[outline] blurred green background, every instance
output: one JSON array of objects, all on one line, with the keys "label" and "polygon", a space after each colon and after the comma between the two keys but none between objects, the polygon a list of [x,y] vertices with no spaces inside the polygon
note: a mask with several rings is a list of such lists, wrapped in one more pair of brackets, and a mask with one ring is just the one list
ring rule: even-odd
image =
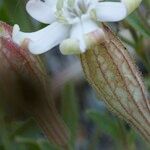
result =
[{"label": "blurred green background", "polygon": [[[98,100],[97,96],[85,80],[82,71],[79,61],[73,56],[62,56],[59,51],[58,47],[55,47],[52,51],[45,53],[40,57],[43,59],[49,75],[51,79],[51,83],[56,90],[56,106],[58,106],[58,110],[71,131],[71,139],[70,143],[74,150],[148,150],[150,148],[139,135],[124,122],[108,111],[103,102]],[[143,0],[141,7],[122,22],[109,24],[122,40],[127,47],[134,58],[139,68],[143,75],[146,87],[150,90],[150,0]],[[59,149],[55,144],[55,146],[46,139],[32,118],[31,118],[16,114],[12,118],[5,114],[1,105],[0,108],[0,150],[55,150]],[[26,13],[25,8],[26,0],[0,0],[0,20],[6,22],[11,25],[18,24],[23,31],[35,31],[45,26],[34,20]]]}]

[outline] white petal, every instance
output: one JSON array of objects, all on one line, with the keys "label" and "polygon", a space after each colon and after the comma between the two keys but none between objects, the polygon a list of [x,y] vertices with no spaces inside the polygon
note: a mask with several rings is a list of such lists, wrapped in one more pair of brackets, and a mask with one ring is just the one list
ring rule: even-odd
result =
[{"label": "white petal", "polygon": [[[99,2],[96,6],[96,12],[97,18],[99,21],[108,22],[112,22],[119,21],[123,19],[127,16],[127,9],[124,3],[120,2]],[[129,0],[131,1],[133,0]]]},{"label": "white petal", "polygon": [[97,24],[91,20],[89,19],[87,20],[85,20],[74,25],[73,26],[71,30],[71,33],[70,38],[77,40],[79,43],[79,45],[81,52],[85,52],[87,48],[86,45],[84,37],[84,35],[93,31],[99,28]]},{"label": "white petal", "polygon": [[45,52],[51,49],[57,45],[61,42],[66,38],[68,37],[69,33],[69,26],[64,25],[57,22],[55,22],[50,25],[36,32],[30,33],[25,33],[21,32],[18,25],[15,25],[13,29],[13,33],[12,37],[14,42],[21,46],[21,45],[25,39],[30,39],[28,47],[30,51],[34,54],[40,54]]},{"label": "white petal", "polygon": [[27,4],[26,5],[26,9],[27,11],[32,17],[40,22],[49,24],[55,20],[55,12],[56,4],[56,0],[48,0],[44,1],[38,0],[29,0]]},{"label": "white petal", "polygon": [[57,0],[42,0],[45,2],[50,5],[54,5],[55,4],[56,6]]},{"label": "white petal", "polygon": [[129,14],[133,12],[140,4],[142,1],[143,0],[122,0],[122,2],[126,5],[128,13]]}]

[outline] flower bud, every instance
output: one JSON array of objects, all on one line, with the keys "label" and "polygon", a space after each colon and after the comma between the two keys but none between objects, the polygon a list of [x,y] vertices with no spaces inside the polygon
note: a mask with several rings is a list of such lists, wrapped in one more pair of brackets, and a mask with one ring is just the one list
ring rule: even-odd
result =
[{"label": "flower bud", "polygon": [[103,25],[103,30],[105,33],[105,41],[102,43],[99,42],[96,46],[88,50],[83,54],[80,55],[81,62],[86,78],[93,88],[97,91],[98,95],[102,98],[110,110],[120,117],[128,122],[132,126],[140,132],[146,140],[150,142],[150,102],[148,99],[147,94],[145,90],[144,85],[139,72],[128,52],[120,41],[106,25]]},{"label": "flower bud", "polygon": [[11,37],[12,29],[10,26],[0,21],[0,61],[1,59],[0,68],[0,78],[1,76],[0,84],[1,90],[0,95],[2,100],[6,103],[12,103],[15,107],[27,112],[34,117],[49,139],[59,146],[67,146],[69,138],[68,131],[64,123],[61,119],[56,110],[54,105],[50,94],[50,90],[48,78],[45,71],[41,66],[41,64],[38,58],[30,54],[27,49],[24,49],[14,44]]},{"label": "flower bud", "polygon": [[143,0],[122,0],[122,2],[126,5],[127,9],[127,13],[129,14],[133,12],[140,4],[142,1]]}]

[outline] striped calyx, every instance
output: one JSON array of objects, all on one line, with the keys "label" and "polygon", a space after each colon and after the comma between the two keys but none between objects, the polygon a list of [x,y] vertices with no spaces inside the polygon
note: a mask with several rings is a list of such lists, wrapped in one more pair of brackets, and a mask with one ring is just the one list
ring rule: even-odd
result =
[{"label": "striped calyx", "polygon": [[48,79],[45,70],[41,66],[39,59],[31,54],[27,49],[24,49],[15,44],[12,40],[12,27],[0,21],[0,62],[1,60],[0,67],[0,78],[1,76],[0,85],[0,98],[5,104],[11,106],[7,108],[11,109],[13,104],[14,110],[15,112],[19,109],[23,112],[30,114],[37,122],[49,140],[55,144],[63,147],[67,145],[69,140],[69,136],[67,128],[63,121],[60,117],[53,103],[50,94],[49,96],[50,90]]},{"label": "striped calyx", "polygon": [[110,110],[125,120],[139,132],[146,140],[150,142],[150,101],[149,101],[139,72],[128,52],[120,41],[112,32],[106,25],[103,25],[103,30],[105,31],[106,39],[103,43],[100,43],[96,46],[89,50],[85,53],[80,55],[81,62],[86,78],[93,88],[97,91],[98,95],[102,98]]}]

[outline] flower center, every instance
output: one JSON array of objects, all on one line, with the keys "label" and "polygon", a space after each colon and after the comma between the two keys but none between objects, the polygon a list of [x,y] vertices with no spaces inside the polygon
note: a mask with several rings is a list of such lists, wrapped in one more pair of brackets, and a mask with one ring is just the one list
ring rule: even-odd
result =
[{"label": "flower center", "polygon": [[89,17],[89,11],[91,7],[89,6],[91,6],[91,2],[88,0],[57,0],[57,6],[56,13],[56,17],[59,22],[68,23],[66,24],[71,24],[75,23],[84,18]]}]

